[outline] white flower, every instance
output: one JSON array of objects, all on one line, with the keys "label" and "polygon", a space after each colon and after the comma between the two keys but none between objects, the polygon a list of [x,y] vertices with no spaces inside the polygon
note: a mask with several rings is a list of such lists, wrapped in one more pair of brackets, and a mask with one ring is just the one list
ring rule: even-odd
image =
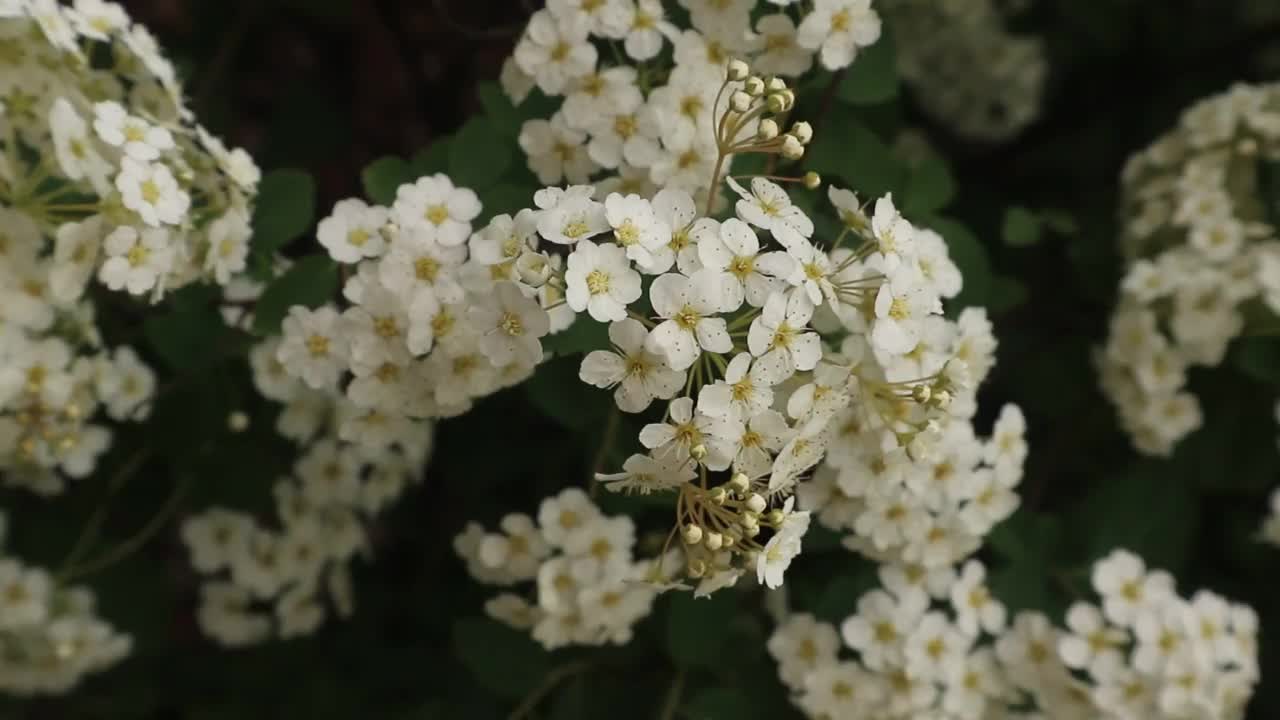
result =
[{"label": "white flower", "polygon": [[591,194],[595,190],[589,186],[574,186],[565,191],[554,203],[546,207],[540,215],[537,222],[538,231],[544,239],[557,244],[570,245],[610,230],[609,220],[604,205],[592,199]]},{"label": "white flower", "polygon": [[795,269],[795,262],[787,253],[778,251],[759,254],[759,239],[745,222],[731,217],[720,224],[716,233],[714,225],[699,226],[697,249],[703,267],[721,272],[720,281],[725,303],[724,311],[736,310],[745,301],[755,307],[762,307],[771,294],[781,291],[787,286],[783,279],[791,275]]},{"label": "white flower", "polygon": [[871,223],[872,232],[877,242],[877,248],[883,260],[880,264],[882,269],[887,273],[896,270],[905,258],[914,258],[916,229],[895,209],[891,194],[882,197],[877,200]]},{"label": "white flower", "polygon": [[789,497],[782,510],[785,516],[782,525],[769,540],[757,558],[757,581],[772,589],[782,586],[784,573],[794,558],[800,554],[802,537],[808,530],[810,515],[808,511],[793,511],[794,497]]},{"label": "white flower", "polygon": [[548,120],[536,118],[523,123],[517,141],[527,157],[529,167],[543,184],[555,184],[563,180],[572,183],[585,183],[600,166],[587,146],[587,132],[569,127],[562,114],[557,113]]},{"label": "white flower", "polygon": [[577,312],[588,311],[592,318],[600,322],[621,320],[627,317],[627,306],[638,299],[642,292],[640,275],[629,266],[624,249],[611,243],[596,244],[584,239],[577,244],[568,258],[565,275],[566,287],[566,302]]},{"label": "white flower", "polygon": [[1066,616],[1066,624],[1070,631],[1059,639],[1058,652],[1065,665],[1071,668],[1087,670],[1093,678],[1100,680],[1111,676],[1126,664],[1121,653],[1128,639],[1127,633],[1108,625],[1097,607],[1079,601],[1070,607]]},{"label": "white flower", "polygon": [[921,321],[926,315],[940,313],[940,302],[936,295],[930,293],[916,267],[903,265],[881,285],[875,300],[875,319],[872,326],[871,339],[877,349],[892,355],[905,354],[914,349],[919,339]]},{"label": "white flower", "polygon": [[514,57],[521,70],[532,77],[543,92],[549,95],[560,95],[571,80],[587,75],[596,67],[597,51],[589,41],[590,19],[583,13],[557,18],[548,11],[538,11],[530,18],[526,31],[514,50]]},{"label": "white flower", "polygon": [[68,11],[69,18],[80,35],[107,42],[111,33],[129,28],[130,20],[128,14],[119,4],[102,0],[76,0],[73,9]]},{"label": "white flower", "polygon": [[786,13],[777,13],[761,17],[756,24],[756,29],[763,51],[753,59],[752,63],[756,72],[792,77],[796,77],[805,73],[811,68],[813,60],[813,51],[800,47],[797,41],[797,27]]},{"label": "white flower", "polygon": [[637,0],[626,9],[630,12],[621,15],[606,28],[604,34],[615,39],[622,39],[625,52],[631,58],[638,61],[651,60],[661,52],[664,40],[677,34],[677,28],[665,19],[665,13],[661,0]]},{"label": "white flower", "polygon": [[525,297],[517,285],[508,281],[495,284],[493,293],[481,299],[479,304],[469,308],[468,318],[481,333],[480,348],[496,367],[513,362],[533,365],[540,361],[542,357],[540,338],[548,333],[549,327],[549,317],[535,299]]},{"label": "white flower", "polygon": [[674,463],[682,463],[700,447],[706,454],[699,460],[711,470],[723,470],[729,467],[736,453],[733,444],[741,434],[740,423],[711,417],[701,413],[695,413],[693,399],[681,396],[670,403],[668,414],[669,422],[648,424],[641,431],[639,438],[642,445],[654,451],[654,456],[660,459],[671,458]]},{"label": "white flower", "polygon": [[610,490],[616,492],[635,492],[642,494],[674,489],[696,477],[695,463],[672,456],[654,458],[646,454],[637,453],[630,456],[623,464],[623,472],[609,474],[600,472],[594,477]]},{"label": "white flower", "polygon": [[113,231],[103,240],[106,259],[99,271],[99,280],[113,290],[127,289],[131,294],[139,295],[157,287],[161,276],[168,272],[174,259],[168,231],[161,229],[145,229],[140,233],[133,226],[120,226]]},{"label": "white flower", "polygon": [[628,318],[611,323],[608,333],[615,351],[601,350],[593,351],[584,357],[580,371],[580,378],[586,383],[602,388],[617,387],[613,395],[619,408],[625,412],[638,413],[647,408],[654,399],[670,399],[678,393],[685,380],[685,373],[672,370],[668,365],[664,356],[649,351],[644,347],[648,332],[639,321]]},{"label": "white flower", "polygon": [[613,230],[618,244],[626,250],[627,257],[643,267],[653,264],[652,253],[666,246],[671,234],[671,229],[655,216],[654,210],[649,201],[637,195],[624,196],[614,193],[605,198],[605,206],[606,218]]},{"label": "white flower", "polygon": [[420,228],[425,236],[445,247],[462,246],[471,234],[471,222],[481,213],[481,205],[475,193],[471,189],[455,187],[449,177],[441,173],[420,178],[414,183],[400,186],[391,212],[402,233]]},{"label": "white flower", "polygon": [[719,311],[719,280],[714,276],[699,272],[692,278],[670,272],[655,279],[650,289],[650,297],[655,313],[666,320],[653,329],[647,341],[650,350],[664,353],[673,369],[684,370],[690,367],[700,355],[700,349],[715,353],[725,353],[732,350],[733,344],[724,319],[713,315]]},{"label": "white flower", "polygon": [[637,83],[638,75],[636,68],[626,65],[618,65],[601,71],[587,74],[574,81],[568,90],[560,113],[565,124],[569,127],[579,130],[590,130],[600,116],[613,114],[618,111],[630,111],[644,105],[644,98]]},{"label": "white flower", "polygon": [[478,549],[479,559],[490,568],[500,569],[517,580],[534,579],[542,560],[552,552],[532,518],[523,514],[513,513],[503,517],[499,524],[502,530],[501,534],[487,534],[481,541]]},{"label": "white flower", "polygon": [[1138,613],[1145,607],[1159,603],[1173,594],[1173,582],[1170,576],[1161,572],[1147,573],[1141,558],[1126,550],[1117,550],[1095,564],[1092,573],[1092,584],[1103,600],[1103,610],[1108,620],[1122,627],[1131,627]]},{"label": "white flower", "polygon": [[162,224],[177,225],[182,223],[190,206],[190,197],[178,184],[168,167],[161,164],[150,164],[137,161],[130,157],[122,159],[121,172],[116,176],[115,184],[120,193],[123,205],[136,213],[147,225],[158,227]]},{"label": "white flower", "polygon": [[780,293],[774,293],[766,302],[760,316],[752,321],[748,334],[748,346],[752,354],[758,358],[756,362],[765,381],[775,385],[790,377],[798,370],[810,370],[815,367],[822,354],[821,342],[816,332],[805,331],[813,313],[813,307],[805,294],[793,293],[789,297]]},{"label": "white flower", "polygon": [[370,206],[358,198],[349,198],[338,202],[329,216],[321,220],[317,228],[317,240],[337,262],[354,263],[366,258],[378,257],[386,250],[386,243],[380,231],[388,219],[388,210],[379,206]]},{"label": "white flower", "polygon": [[291,374],[300,378],[311,388],[320,389],[334,386],[347,361],[348,347],[342,334],[343,323],[339,314],[332,306],[325,306],[313,310],[294,305],[282,322],[282,341],[277,351],[277,359]]},{"label": "white flower", "polygon": [[446,246],[433,239],[435,233],[419,228],[400,232],[377,264],[377,277],[386,288],[400,297],[402,301],[409,304],[415,313],[434,316],[440,304],[460,303],[466,295],[456,275],[467,257],[467,248]]},{"label": "white flower", "polygon": [[985,584],[985,567],[979,562],[972,560],[966,563],[950,593],[951,602],[956,614],[956,623],[960,630],[970,636],[977,636],[980,630],[996,636],[1005,629],[1006,611],[1003,605],[991,595]]},{"label": "white flower", "polygon": [[847,618],[841,626],[841,635],[847,645],[857,651],[868,668],[879,671],[899,665],[903,662],[902,649],[905,639],[912,631],[929,606],[928,596],[923,592],[906,593],[903,598],[896,598],[884,591],[877,589],[864,594],[857,601],[858,613]]},{"label": "white flower", "polygon": [[731,177],[727,177],[727,183],[740,197],[735,206],[738,216],[752,225],[768,231],[788,250],[803,244],[814,232],[813,223],[800,208],[793,205],[785,190],[776,184],[764,178],[756,177],[752,179],[750,192]]},{"label": "white flower", "polygon": [[806,676],[815,669],[835,663],[839,646],[839,636],[831,625],[817,621],[812,615],[800,613],[788,616],[777,628],[767,642],[768,651],[778,663],[782,681],[793,690],[799,690],[804,686]]},{"label": "white flower", "polygon": [[140,118],[130,115],[122,105],[113,101],[95,103],[94,109],[95,113],[94,128],[100,138],[109,145],[121,148],[129,158],[146,164],[157,159],[161,153],[174,148],[173,138],[169,131],[161,127],[155,126]]},{"label": "white flower", "polygon": [[774,401],[773,382],[768,376],[767,364],[754,361],[750,353],[739,353],[730,361],[725,370],[723,379],[702,388],[698,398],[698,410],[714,417],[729,419],[748,419],[772,406]]},{"label": "white flower", "polygon": [[231,276],[244,271],[249,250],[249,242],[252,231],[249,214],[242,208],[232,207],[210,224],[208,230],[209,246],[205,261],[205,269],[212,272],[217,282],[225,286],[231,280]]},{"label": "white flower", "polygon": [[105,194],[110,186],[107,180],[111,167],[96,150],[88,133],[88,125],[66,98],[58,97],[52,105],[49,114],[49,129],[53,139],[55,152],[59,166],[68,178],[74,180],[87,179],[100,194]]},{"label": "white flower", "polygon": [[820,59],[824,68],[834,71],[852,64],[859,48],[869,46],[879,39],[881,31],[881,22],[877,13],[872,9],[870,0],[815,0],[813,9],[802,21],[798,30],[797,41],[800,46],[810,50],[820,50]]},{"label": "white flower", "polygon": [[53,264],[49,276],[49,287],[51,295],[60,302],[71,303],[82,296],[97,264],[102,236],[102,216],[94,215],[80,222],[65,222],[57,228]]},{"label": "white flower", "polygon": [[554,547],[565,548],[571,537],[599,519],[601,514],[598,508],[581,489],[571,487],[562,491],[556,496],[544,499],[540,505],[538,515],[538,523],[547,542]]}]

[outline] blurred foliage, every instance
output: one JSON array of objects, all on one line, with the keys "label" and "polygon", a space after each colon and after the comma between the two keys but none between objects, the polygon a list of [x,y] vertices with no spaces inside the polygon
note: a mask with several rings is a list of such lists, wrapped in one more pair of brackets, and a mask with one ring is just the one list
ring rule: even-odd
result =
[{"label": "blurred foliage", "polygon": [[[803,165],[872,197],[891,191],[912,220],[941,232],[966,277],[960,305],[985,305],[996,319],[1000,364],[983,398],[985,414],[1012,400],[1027,411],[1032,450],[1021,510],[992,535],[986,551],[994,587],[1009,606],[1059,612],[1088,590],[1088,564],[1121,544],[1176,574],[1183,589],[1204,585],[1257,608],[1263,618],[1263,679],[1250,718],[1280,718],[1280,647],[1271,628],[1280,627],[1280,554],[1253,539],[1279,466],[1271,408],[1280,385],[1280,342],[1275,335],[1241,339],[1223,369],[1193,373],[1192,386],[1205,400],[1206,423],[1168,461],[1136,458],[1097,388],[1089,352],[1103,336],[1120,269],[1114,243],[1118,172],[1124,159],[1170,125],[1187,102],[1238,81],[1272,79],[1280,65],[1280,14],[1244,0],[1037,0],[1018,19],[1019,30],[1045,37],[1050,53],[1050,86],[1040,121],[1001,147],[965,144],[922,115],[895,71],[894,47],[927,39],[887,36],[844,74],[804,89],[796,115],[813,121],[818,135]],[[533,511],[541,497],[587,478],[608,424],[609,396],[576,380],[576,359],[554,359],[527,385],[487,398],[465,417],[442,424],[426,480],[373,528],[374,560],[356,567],[357,614],[308,638],[239,651],[223,651],[199,636],[192,615],[196,585],[172,525],[136,556],[95,576],[103,614],[136,637],[135,657],[64,698],[0,702],[5,720],[295,718],[498,718],[527,701],[541,718],[654,718],[667,706],[694,720],[795,717],[763,646],[771,627],[760,591],[720,594],[710,601],[666,595],[626,647],[549,652],[482,615],[486,589],[467,579],[450,541],[468,519],[491,524],[507,511]],[[538,96],[515,108],[492,82],[530,8],[508,0],[414,2],[334,0],[138,0],[125,5],[156,31],[186,71],[196,108],[213,128],[252,151],[268,172],[254,219],[256,258],[306,237],[333,201],[353,194],[388,203],[399,184],[436,171],[478,191],[487,217],[526,204],[536,186],[513,139],[523,118],[545,114]],[[274,412],[251,394],[246,369],[231,362],[253,339],[249,332],[223,327],[207,289],[190,288],[140,327],[113,328],[120,337],[145,336],[147,353],[174,372],[150,423],[128,433],[105,462],[104,478],[129,461],[124,447],[150,447],[147,469],[116,493],[103,481],[84,482],[55,504],[4,491],[17,523],[10,543],[21,555],[57,567],[95,507],[110,502],[104,537],[122,541],[154,515],[181,476],[191,478],[185,512],[217,503],[253,510],[269,506],[269,486],[289,464],[288,446],[259,434],[233,435],[223,421],[236,408],[267,426]],[[875,581],[873,569],[817,527],[788,579],[791,606],[839,622]],[[274,331],[289,304],[317,304],[337,287],[338,270],[325,258],[308,258],[273,281],[259,305],[253,334]],[[604,345],[599,325],[582,322],[546,344],[560,356]],[[642,498],[601,498],[609,512],[654,513]],[[925,152],[904,151],[906,128],[927,138]],[[605,459],[619,463],[626,449],[614,447]],[[817,192],[797,202],[825,203]]]}]

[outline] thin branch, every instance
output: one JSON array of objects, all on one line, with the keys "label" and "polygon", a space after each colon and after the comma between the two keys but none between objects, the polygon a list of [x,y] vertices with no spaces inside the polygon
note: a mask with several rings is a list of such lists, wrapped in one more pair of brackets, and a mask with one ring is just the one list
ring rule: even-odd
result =
[{"label": "thin branch", "polygon": [[539,686],[533,689],[507,717],[507,720],[519,720],[530,717],[539,702],[552,692],[559,684],[570,677],[585,672],[591,666],[583,660],[566,664],[550,671]]},{"label": "thin branch", "polygon": [[124,560],[141,548],[157,533],[161,530],[177,509],[186,493],[190,479],[190,475],[183,475],[162,507],[145,526],[131,537],[118,545],[96,560],[90,561],[79,567],[72,567],[59,573],[58,580],[64,583],[103,570]]},{"label": "thin branch", "polygon": [[107,483],[105,494],[86,523],[62,565],[63,572],[75,565],[89,549],[99,533],[108,513],[112,500],[123,487],[126,482],[140,469],[149,455],[149,449],[144,447],[127,460],[116,472]]},{"label": "thin branch", "polygon": [[620,419],[620,414],[616,403],[611,403],[611,407],[604,431],[601,443],[593,460],[591,474],[588,480],[589,484],[589,494],[593,498],[597,495],[599,483],[595,479],[597,474],[603,471],[606,462],[614,444]]},{"label": "thin branch", "polygon": [[658,716],[658,720],[673,720],[679,707],[686,678],[686,671],[682,669],[677,672],[667,693],[666,698]]}]

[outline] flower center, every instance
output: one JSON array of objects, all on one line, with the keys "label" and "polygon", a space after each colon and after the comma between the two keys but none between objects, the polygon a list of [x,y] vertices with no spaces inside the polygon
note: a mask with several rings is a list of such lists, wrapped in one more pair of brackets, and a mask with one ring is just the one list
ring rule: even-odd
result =
[{"label": "flower center", "polygon": [[586,283],[588,291],[592,295],[598,295],[608,292],[610,285],[610,275],[598,269],[591,271],[586,277]]},{"label": "flower center", "polygon": [[313,334],[307,338],[305,345],[311,356],[316,358],[328,356],[330,343],[329,337],[317,334]]},{"label": "flower center", "polygon": [[510,312],[506,312],[502,316],[498,327],[505,333],[510,336],[515,337],[522,335],[524,331],[522,320],[517,314]]},{"label": "flower center", "polygon": [[444,223],[449,217],[449,212],[447,206],[440,204],[435,204],[428,207],[423,216],[434,225],[438,226]]}]

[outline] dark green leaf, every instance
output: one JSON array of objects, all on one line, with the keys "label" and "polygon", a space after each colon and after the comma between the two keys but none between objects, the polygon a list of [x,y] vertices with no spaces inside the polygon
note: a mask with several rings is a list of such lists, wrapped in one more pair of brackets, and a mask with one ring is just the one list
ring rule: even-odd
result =
[{"label": "dark green leaf", "polygon": [[588,352],[593,350],[610,348],[607,324],[596,321],[583,312],[578,315],[570,326],[562,331],[543,339],[543,348],[559,355],[568,355]]},{"label": "dark green leaf", "polygon": [[193,372],[212,366],[226,349],[224,342],[230,338],[230,331],[226,326],[212,298],[208,296],[207,289],[197,286],[184,289],[171,298],[169,312],[148,316],[144,322],[144,333],[150,345],[172,370],[183,372]]},{"label": "dark green leaf", "polygon": [[828,182],[837,177],[843,179],[843,184],[873,199],[889,192],[901,191],[906,179],[906,171],[899,159],[877,134],[858,121],[854,114],[846,109],[835,108],[831,113],[832,120],[826,127],[841,129],[837,132],[823,132],[821,128],[816,132],[814,142],[807,148],[804,158],[805,166],[827,177]]},{"label": "dark green leaf", "polygon": [[897,95],[899,85],[894,44],[890,33],[886,30],[875,44],[859,52],[853,63],[848,69],[838,89],[838,95],[841,100],[854,105],[867,105],[880,103],[891,99]]},{"label": "dark green leaf", "polygon": [[507,137],[516,137],[519,132],[522,120],[520,114],[500,87],[496,83],[488,82],[480,85],[478,89],[479,98],[484,110],[485,114],[498,132]]},{"label": "dark green leaf", "polygon": [[519,698],[538,685],[549,668],[550,654],[533,641],[527,633],[518,631],[487,618],[464,618],[455,622],[453,630],[454,649],[458,658],[485,689],[509,698]]},{"label": "dark green leaf", "polygon": [[326,255],[312,255],[300,260],[268,286],[257,303],[254,313],[254,331],[262,335],[270,335],[279,331],[280,323],[287,314],[290,307],[297,305],[314,308],[334,299],[338,288],[338,274],[336,265]]},{"label": "dark green leaf", "polygon": [[731,630],[730,620],[733,614],[735,595],[730,592],[720,592],[706,598],[695,598],[690,592],[668,593],[670,600],[667,628],[667,648],[672,659],[681,667],[716,667],[723,661],[723,648]]},{"label": "dark green leaf", "polygon": [[418,151],[411,160],[410,165],[412,174],[415,178],[438,173],[448,172],[450,168],[450,148],[453,138],[452,134],[439,137],[428,146]]},{"label": "dark green leaf", "polygon": [[511,164],[513,153],[511,136],[500,133],[489,119],[482,115],[471,119],[461,128],[450,143],[448,167],[451,178],[456,185],[479,191],[489,187],[498,182]]},{"label": "dark green leaf", "polygon": [[946,162],[936,155],[930,154],[920,165],[913,170],[907,179],[903,200],[902,211],[910,217],[921,217],[934,213],[948,204],[954,196],[956,188],[954,179]]},{"label": "dark green leaf", "polygon": [[1039,242],[1042,230],[1040,218],[1033,212],[1023,207],[1015,206],[1008,209],[1005,214],[1002,227],[1002,236],[1004,243],[1012,247],[1028,247]]},{"label": "dark green leaf", "polygon": [[311,225],[315,214],[315,185],[310,175],[301,170],[283,169],[267,173],[260,182],[252,222],[254,251],[260,255],[267,256],[307,231]]},{"label": "dark green leaf", "polygon": [[389,206],[395,199],[398,187],[415,179],[408,162],[398,156],[384,156],[365,166],[361,176],[366,196],[375,203]]},{"label": "dark green leaf", "polygon": [[526,391],[535,406],[548,416],[570,429],[581,431],[602,426],[613,402],[611,393],[586,384],[577,376],[582,359],[577,356],[555,358],[539,366],[534,376],[525,383]]},{"label": "dark green leaf", "polygon": [[690,720],[748,720],[761,717],[760,708],[741,690],[726,688],[713,688],[703,690],[694,695],[684,707],[684,716]]}]

